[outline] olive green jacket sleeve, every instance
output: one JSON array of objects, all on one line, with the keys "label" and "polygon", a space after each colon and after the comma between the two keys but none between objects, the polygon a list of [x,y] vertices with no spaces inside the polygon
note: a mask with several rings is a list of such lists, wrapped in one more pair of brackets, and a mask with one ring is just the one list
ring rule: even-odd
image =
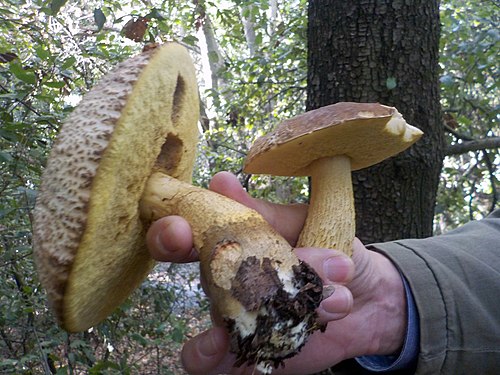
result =
[{"label": "olive green jacket sleeve", "polygon": [[395,263],[410,285],[419,315],[420,329],[420,351],[418,359],[416,374],[485,374],[500,374],[500,209],[481,221],[474,221],[446,234],[425,239],[411,239],[373,245],[369,247],[384,254]]}]

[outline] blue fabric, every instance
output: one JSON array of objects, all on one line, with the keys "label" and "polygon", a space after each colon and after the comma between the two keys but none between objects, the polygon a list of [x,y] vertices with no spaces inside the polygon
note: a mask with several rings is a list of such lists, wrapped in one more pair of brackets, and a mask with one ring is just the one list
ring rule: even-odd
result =
[{"label": "blue fabric", "polygon": [[419,332],[419,317],[415,302],[410,288],[407,282],[403,276],[402,277],[406,295],[407,305],[408,323],[405,340],[401,351],[399,355],[387,355],[363,356],[355,358],[358,363],[365,369],[374,372],[378,372],[378,373],[410,369],[415,366],[419,352],[419,345],[420,341]]}]

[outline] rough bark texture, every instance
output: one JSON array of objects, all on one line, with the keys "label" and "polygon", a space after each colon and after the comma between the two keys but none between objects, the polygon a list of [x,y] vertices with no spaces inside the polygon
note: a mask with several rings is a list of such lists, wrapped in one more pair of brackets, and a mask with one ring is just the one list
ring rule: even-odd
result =
[{"label": "rough bark texture", "polygon": [[377,242],[410,237],[425,237],[431,235],[436,192],[443,158],[443,133],[440,110],[438,84],[439,22],[439,0],[362,0],[344,1],[310,0],[309,8],[308,103],[308,110],[342,101],[377,102],[396,107],[409,123],[424,131],[424,137],[408,151],[368,169],[355,172],[353,178],[357,217],[357,235],[364,243]]}]

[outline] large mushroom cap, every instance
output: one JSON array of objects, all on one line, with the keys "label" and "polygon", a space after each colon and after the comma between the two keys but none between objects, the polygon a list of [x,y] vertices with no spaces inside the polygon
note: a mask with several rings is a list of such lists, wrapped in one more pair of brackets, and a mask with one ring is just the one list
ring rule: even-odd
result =
[{"label": "large mushroom cap", "polygon": [[326,157],[344,155],[350,158],[352,170],[358,170],[375,164],[406,149],[420,138],[423,133],[419,129],[407,124],[399,112],[394,108],[375,103],[363,103],[341,102],[314,110],[284,121],[272,132],[256,140],[246,157],[245,168],[246,173],[258,173],[288,176],[309,176],[307,166],[315,160]]},{"label": "large mushroom cap", "polygon": [[34,253],[41,281],[47,290],[50,302],[62,326],[69,331],[81,331],[99,322],[112,312],[146,276],[153,264],[144,242],[145,228],[139,217],[139,202],[147,180],[153,170],[160,170],[178,179],[190,182],[198,137],[197,122],[198,94],[193,64],[187,51],[178,45],[171,43],[143,53],[121,64],[88,93],[64,124],[52,151],[45,170],[34,214]]}]

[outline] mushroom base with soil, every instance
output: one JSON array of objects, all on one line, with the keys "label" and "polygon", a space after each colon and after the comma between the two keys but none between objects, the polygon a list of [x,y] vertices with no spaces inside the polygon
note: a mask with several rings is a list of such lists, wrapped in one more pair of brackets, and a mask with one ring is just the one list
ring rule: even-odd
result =
[{"label": "mushroom base with soil", "polygon": [[299,351],[311,333],[324,327],[317,323],[316,309],[322,300],[322,280],[311,267],[297,259],[291,246],[273,230],[266,221],[255,211],[216,193],[189,185],[157,171],[149,179],[141,203],[141,217],[149,222],[169,214],[179,215],[187,219],[193,230],[194,247],[199,251],[202,275],[206,281],[207,291],[218,315],[223,319],[231,335],[231,351],[237,354],[236,366],[257,363],[260,370],[266,373]]}]

